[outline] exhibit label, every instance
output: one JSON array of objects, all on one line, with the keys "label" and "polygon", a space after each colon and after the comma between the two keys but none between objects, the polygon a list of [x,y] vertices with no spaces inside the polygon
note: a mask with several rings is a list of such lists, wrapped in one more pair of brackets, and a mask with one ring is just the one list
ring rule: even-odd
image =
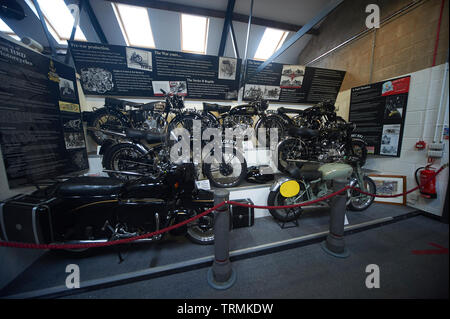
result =
[{"label": "exhibit label", "polygon": [[87,156],[74,69],[68,66],[53,60],[23,46],[0,37],[0,140],[3,159],[10,188],[36,183],[40,180],[52,178],[69,173],[83,170],[88,168]]},{"label": "exhibit label", "polygon": [[356,129],[355,133],[362,134],[365,138],[368,145],[368,154],[399,157],[400,155],[407,104],[410,81],[410,76],[390,80],[357,87],[351,89],[351,96],[349,116],[349,121],[356,124]]}]

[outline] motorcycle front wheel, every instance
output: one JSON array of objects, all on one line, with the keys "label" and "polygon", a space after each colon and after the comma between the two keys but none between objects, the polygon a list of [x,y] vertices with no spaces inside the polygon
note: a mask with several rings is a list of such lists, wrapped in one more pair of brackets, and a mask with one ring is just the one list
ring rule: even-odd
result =
[{"label": "motorcycle front wheel", "polygon": [[232,146],[222,148],[222,153],[215,157],[213,152],[207,157],[204,159],[203,172],[213,186],[221,188],[237,186],[244,180],[247,174],[247,164],[245,158]]},{"label": "motorcycle front wheel", "polygon": [[[300,187],[299,195],[288,198],[282,196],[280,192],[280,188],[270,192],[268,197],[267,202],[269,206],[281,206],[297,204],[308,201],[308,197],[305,191],[305,186],[301,183],[299,183]],[[290,222],[295,220],[299,218],[303,212],[302,206],[297,208],[279,209],[269,209],[270,214],[277,220],[283,222]]]},{"label": "motorcycle front wheel", "polygon": [[[362,194],[355,190],[348,190],[349,201],[347,207],[349,210],[356,211],[362,211],[370,207],[373,202],[375,198],[374,196],[370,196],[368,195]],[[357,183],[353,187],[359,188],[364,191],[372,194],[376,194],[376,186],[374,181],[368,176],[364,176],[363,179],[364,187],[360,187],[362,186]]]},{"label": "motorcycle front wheel", "polygon": [[259,137],[258,133],[260,128],[264,130],[265,131],[266,145],[270,147],[270,129],[272,128],[277,129],[277,144],[285,134],[284,129],[284,127],[282,119],[278,116],[274,114],[268,116],[264,119],[260,119],[256,125],[255,128],[255,132],[257,141]]},{"label": "motorcycle front wheel", "polygon": [[[214,218],[213,214],[208,214],[187,225],[187,230],[186,237],[194,243],[202,245],[210,245],[214,243]],[[198,211],[198,214],[204,211]],[[206,210],[207,208],[203,209]]]}]

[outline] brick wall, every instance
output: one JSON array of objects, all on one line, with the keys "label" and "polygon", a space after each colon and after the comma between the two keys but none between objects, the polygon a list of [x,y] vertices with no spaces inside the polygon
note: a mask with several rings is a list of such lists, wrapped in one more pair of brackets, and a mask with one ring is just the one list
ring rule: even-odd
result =
[{"label": "brick wall", "polygon": [[[347,73],[340,91],[354,87],[404,74],[415,72],[432,66],[434,47],[436,39],[441,0],[427,0],[410,11],[389,21],[376,30],[370,32],[309,66],[345,70]],[[358,5],[354,5],[352,1],[346,1],[343,6],[338,8],[320,27],[320,35],[311,41],[302,52],[299,57],[299,64],[305,64],[351,36],[364,29],[364,19],[360,18],[366,16],[364,9],[366,3],[376,3],[377,1],[361,1]],[[445,4],[436,59],[436,65],[443,64],[446,59],[449,42],[449,1],[445,0]],[[378,1],[381,9],[381,19],[410,2],[409,1]],[[350,24],[343,24],[340,28],[337,22],[343,19],[354,22]],[[372,61],[373,62],[372,79],[370,78]],[[374,39],[375,43],[372,56],[372,50]],[[352,4],[355,9],[350,11]]]}]

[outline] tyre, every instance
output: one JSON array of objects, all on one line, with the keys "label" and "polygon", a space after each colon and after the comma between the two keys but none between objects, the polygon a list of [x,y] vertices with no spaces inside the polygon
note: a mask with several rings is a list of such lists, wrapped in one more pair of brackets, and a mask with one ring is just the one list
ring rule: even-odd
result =
[{"label": "tyre", "polygon": [[[103,166],[108,170],[132,172],[156,178],[160,173],[155,164],[157,160],[156,154],[146,156],[145,152],[134,144],[126,143],[121,143],[115,145],[108,149],[108,150],[104,156]],[[139,175],[135,175],[137,176],[108,172],[109,176],[126,180],[138,178],[141,176]]]},{"label": "tyre", "polygon": [[108,136],[98,130],[103,129],[105,130],[120,131],[125,127],[128,127],[127,123],[121,118],[117,115],[109,113],[105,108],[95,111],[91,116],[89,126],[97,130],[93,130],[89,130],[89,134],[98,145],[102,145],[105,140],[108,139]]},{"label": "tyre", "polygon": [[257,139],[258,140],[259,129],[265,129],[266,134],[266,145],[270,147],[270,128],[276,128],[278,131],[277,138],[279,142],[284,135],[284,127],[282,119],[278,116],[273,114],[268,116],[264,119],[260,119],[257,123],[255,127],[256,140]]},{"label": "tyre", "polygon": [[[374,196],[364,195],[355,190],[349,190],[348,194],[349,198],[349,202],[347,206],[349,210],[354,211],[362,211],[370,207],[373,202],[375,198]],[[372,194],[376,194],[376,186],[373,180],[369,176],[364,176],[363,181],[365,185],[362,188],[357,182],[353,187],[359,188],[364,191]]]},{"label": "tyre", "polygon": [[[187,230],[186,237],[194,243],[202,245],[210,245],[214,243],[214,217],[212,213],[206,215],[187,225]],[[197,212],[200,213],[207,209],[206,208],[204,210]]]},{"label": "tyre", "polygon": [[[283,197],[280,192],[280,188],[270,192],[268,197],[267,202],[269,206],[281,206],[297,204],[308,201],[306,192],[298,198],[297,196],[289,198]],[[283,222],[290,222],[295,220],[299,218],[303,212],[302,206],[297,208],[281,209],[269,209],[270,214],[277,220]],[[300,188],[300,193],[304,192],[305,188],[303,184],[299,182]]]},{"label": "tyre", "polygon": [[244,180],[247,174],[247,164],[245,159],[241,153],[231,146],[227,146],[222,149],[222,153],[218,156],[214,156],[214,150],[204,159],[203,172],[213,186],[221,188],[238,186]]}]

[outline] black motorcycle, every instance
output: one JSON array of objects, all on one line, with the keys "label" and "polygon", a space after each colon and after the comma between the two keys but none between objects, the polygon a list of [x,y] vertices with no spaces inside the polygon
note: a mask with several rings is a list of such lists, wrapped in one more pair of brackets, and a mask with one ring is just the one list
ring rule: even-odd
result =
[{"label": "black motorcycle", "polygon": [[326,163],[344,160],[350,160],[358,163],[359,166],[363,166],[367,157],[367,145],[362,136],[353,134],[355,126],[353,123],[330,122],[327,126],[320,129],[313,129],[305,127],[299,127],[293,126],[288,129],[288,136],[283,139],[277,146],[278,168],[281,172],[286,172],[290,164],[297,162],[301,163],[309,161]]},{"label": "black motorcycle", "polygon": [[178,114],[184,108],[184,104],[182,97],[164,92],[165,101],[156,101],[148,103],[138,103],[107,97],[105,99],[105,104],[103,108],[94,108],[94,112],[83,112],[83,117],[88,126],[88,131],[90,135],[98,145],[102,145],[108,138],[102,130],[122,132],[128,128],[151,131],[154,133],[160,133],[165,132],[168,122],[169,114],[173,113]]},{"label": "black motorcycle", "polygon": [[[196,189],[194,169],[193,164],[181,164],[168,167],[163,175],[156,179],[146,177],[126,182],[115,178],[82,176],[71,178],[36,191],[30,195],[17,196],[0,204],[4,216],[9,216],[1,221],[5,233],[1,233],[2,240],[39,243],[43,244],[56,243],[78,244],[83,243],[98,243],[129,238],[153,232],[188,219],[204,211],[213,206],[213,192]],[[214,242],[213,223],[213,216],[208,214],[188,224],[170,231],[170,235],[185,235],[193,242],[199,244],[210,244]],[[34,226],[27,228],[27,224],[21,222],[21,232],[17,232],[14,220],[22,217],[26,210],[33,216]],[[139,240],[140,241],[154,241],[162,238],[163,234]]]}]

